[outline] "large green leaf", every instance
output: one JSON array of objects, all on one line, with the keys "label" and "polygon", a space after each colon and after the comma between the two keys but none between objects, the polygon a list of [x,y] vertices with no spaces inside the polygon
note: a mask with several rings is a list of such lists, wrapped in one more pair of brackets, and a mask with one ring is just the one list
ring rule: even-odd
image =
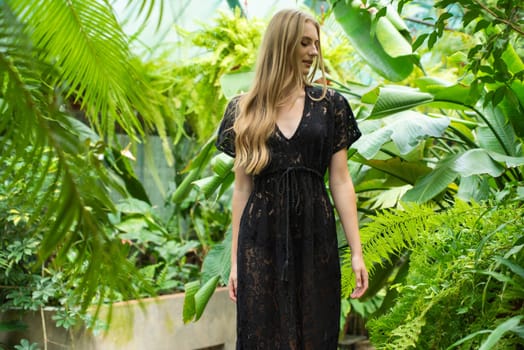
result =
[{"label": "large green leaf", "polygon": [[[404,79],[412,72],[415,59],[413,55],[394,57],[388,54],[377,38],[378,35],[383,42],[389,41],[388,46],[394,54],[407,53],[403,50],[400,51],[391,49],[395,44],[401,47],[405,47],[405,39],[394,26],[386,25],[380,26],[375,29],[381,33],[372,37],[372,16],[369,11],[361,7],[361,2],[357,1],[350,3],[347,1],[338,1],[332,0],[335,16],[337,20],[341,25],[355,49],[374,70],[390,81],[399,81]],[[387,16],[383,21],[388,21]]]},{"label": "large green leaf", "polygon": [[429,173],[431,169],[421,162],[407,162],[398,157],[382,160],[370,159],[372,160],[361,159],[354,157],[364,164],[371,166],[371,167],[389,175],[397,179],[401,180],[401,183],[414,185],[417,179]]},{"label": "large green leaf", "polygon": [[373,109],[370,115],[370,118],[377,118],[402,111],[408,110],[420,105],[433,101],[433,95],[413,89],[399,86],[393,87],[379,87],[369,92],[362,97],[362,102],[374,104]]},{"label": "large green leaf", "polygon": [[478,141],[480,146],[485,149],[510,156],[519,156],[522,154],[521,143],[517,138],[514,130],[511,124],[507,122],[506,118],[500,108],[489,105],[484,108],[479,108],[479,111],[486,125],[486,126],[478,128]]},{"label": "large green leaf", "polygon": [[503,154],[495,153],[497,152],[488,151],[489,154],[491,158],[492,158],[496,161],[505,165],[505,167],[510,168],[518,167],[524,165],[524,157],[517,157],[507,156]]},{"label": "large green leaf", "polygon": [[468,105],[472,103],[471,96],[470,87],[460,83],[453,84],[438,78],[425,76],[417,79],[415,83],[421,92],[427,92],[433,95],[435,102],[430,105],[443,108],[456,109],[466,109]]},{"label": "large green leaf", "polygon": [[195,295],[195,307],[196,311],[195,316],[195,321],[199,320],[204,311],[205,307],[209,301],[215,290],[219,281],[220,276],[215,276],[206,282],[198,291]]},{"label": "large green leaf", "polygon": [[451,121],[447,117],[437,118],[433,118],[417,112],[411,111],[403,111],[381,119],[382,127],[372,132],[367,134],[352,145],[353,148],[357,149],[359,153],[368,159],[373,158],[383,145],[390,140],[393,141],[401,154],[407,154],[413,150],[422,141],[429,136],[434,137],[438,137],[442,135]]},{"label": "large green leaf", "polygon": [[200,287],[200,282],[196,281],[190,282],[185,285],[185,294],[183,310],[183,320],[185,324],[191,321],[198,321],[202,315],[205,308],[216,288],[220,276],[215,276],[204,283],[204,285]]},{"label": "large green leaf", "polygon": [[361,154],[364,158],[369,159],[373,158],[380,150],[383,145],[391,140],[391,136],[394,131],[390,128],[385,127],[377,130],[371,133],[366,134],[366,137],[361,138],[351,146],[358,150],[359,154]]},{"label": "large green leaf", "polygon": [[449,184],[453,182],[459,174],[451,168],[458,157],[456,154],[441,161],[433,171],[418,179],[414,187],[408,191],[406,193],[402,198],[402,200],[410,202],[425,203],[436,196],[447,188]]},{"label": "large green leaf", "polygon": [[459,175],[466,178],[476,175],[488,175],[494,177],[498,177],[505,171],[507,167],[524,166],[524,157],[510,157],[483,149],[482,148],[469,150],[459,154],[453,155],[439,162],[433,171],[419,179],[413,188],[406,193],[402,200],[421,203],[425,202],[433,198],[448,187]]},{"label": "large green leaf", "polygon": [[487,174],[493,177],[500,176],[504,171],[504,167],[497,163],[489,154],[485,149],[474,149],[465,152],[460,155],[450,167],[455,172],[456,172],[462,176],[468,177],[474,175]]},{"label": "large green leaf", "polygon": [[196,313],[195,298],[195,294],[197,293],[200,286],[200,281],[191,281],[193,282],[186,283],[184,287],[185,287],[185,293],[183,309],[183,320],[185,324],[193,320]]},{"label": "large green leaf", "polygon": [[208,165],[213,156],[215,152],[215,147],[214,145],[215,137],[212,137],[202,146],[198,153],[196,157],[190,161],[190,163],[186,166],[185,171],[188,172],[181,184],[179,184],[172,196],[171,199],[174,203],[178,203],[184,200],[187,196],[191,190],[193,186],[195,181],[200,177]]},{"label": "large green leaf", "polygon": [[465,201],[472,201],[479,202],[484,201],[488,199],[490,194],[489,178],[482,176],[462,176],[460,180],[460,185],[459,189],[457,193],[457,197]]},{"label": "large green leaf", "polygon": [[[389,19],[388,17],[381,17],[377,20],[376,27],[376,35],[377,39],[382,46],[385,52],[390,56],[395,58],[401,56],[411,55],[413,53],[411,44],[403,37]],[[390,7],[388,7],[388,12],[395,11]]]},{"label": "large green leaf", "polygon": [[520,137],[524,137],[524,117],[523,119],[524,111],[524,83],[518,80],[514,80],[506,91],[506,93],[503,99],[499,105],[498,105],[507,117],[514,129],[516,134]]},{"label": "large green leaf", "polygon": [[[524,84],[521,80],[515,79],[511,83],[500,106],[504,111],[506,116],[513,126],[517,135],[524,138]],[[502,55],[502,57],[507,66],[509,71],[513,74],[524,71],[524,63],[511,44],[508,44],[507,48]]]},{"label": "large green leaf", "polygon": [[204,259],[201,272],[203,281],[208,281],[216,276],[220,276],[220,282],[223,284],[227,284],[231,267],[231,244],[232,236],[231,229],[229,229],[223,241],[213,246]]},{"label": "large green leaf", "polygon": [[374,203],[371,207],[371,209],[379,209],[390,208],[394,207],[399,203],[400,199],[412,186],[407,185],[402,186],[398,186],[394,187],[381,191],[373,198]]},{"label": "large green leaf", "polygon": [[495,346],[505,333],[516,330],[519,326],[524,316],[518,315],[506,320],[497,326],[482,344],[479,350],[487,350],[491,349]]},{"label": "large green leaf", "polygon": [[239,94],[248,90],[251,84],[254,77],[254,72],[245,72],[233,73],[225,74],[220,77],[220,82],[223,93],[226,98],[229,99]]}]

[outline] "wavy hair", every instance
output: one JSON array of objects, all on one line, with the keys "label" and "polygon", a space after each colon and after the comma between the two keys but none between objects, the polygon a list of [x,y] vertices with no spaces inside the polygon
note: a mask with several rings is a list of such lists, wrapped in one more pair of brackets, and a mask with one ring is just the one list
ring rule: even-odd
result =
[{"label": "wavy hair", "polygon": [[235,132],[235,148],[236,152],[235,163],[235,168],[241,167],[245,169],[246,173],[254,175],[260,173],[269,162],[270,156],[266,141],[275,132],[277,109],[281,107],[292,92],[307,85],[311,85],[316,72],[319,67],[322,74],[323,92],[320,99],[324,98],[327,88],[320,44],[318,44],[318,55],[308,76],[304,76],[299,64],[300,60],[297,53],[297,48],[303,36],[305,23],[309,22],[313,23],[320,38],[320,27],[317,21],[311,16],[299,10],[282,10],[275,14],[269,23],[259,50],[254,81],[249,91],[241,97],[238,105],[239,111],[233,127]]}]

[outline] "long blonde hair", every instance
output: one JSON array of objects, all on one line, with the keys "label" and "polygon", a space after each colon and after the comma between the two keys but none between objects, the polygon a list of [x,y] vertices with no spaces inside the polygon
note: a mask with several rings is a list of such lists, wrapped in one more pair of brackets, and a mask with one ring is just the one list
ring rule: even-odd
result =
[{"label": "long blonde hair", "polygon": [[282,106],[291,93],[297,89],[311,84],[318,67],[322,73],[323,91],[321,99],[326,95],[325,73],[320,46],[318,43],[318,54],[312,70],[307,77],[302,72],[297,55],[297,47],[302,39],[305,23],[310,22],[315,25],[318,35],[320,35],[320,27],[317,21],[309,15],[298,10],[282,10],[275,14],[269,23],[259,50],[254,81],[249,91],[241,97],[238,105],[239,111],[233,127],[235,132],[235,148],[236,152],[235,163],[235,168],[242,167],[249,174],[258,174],[270,162],[270,155],[266,142],[275,130],[277,109]]}]

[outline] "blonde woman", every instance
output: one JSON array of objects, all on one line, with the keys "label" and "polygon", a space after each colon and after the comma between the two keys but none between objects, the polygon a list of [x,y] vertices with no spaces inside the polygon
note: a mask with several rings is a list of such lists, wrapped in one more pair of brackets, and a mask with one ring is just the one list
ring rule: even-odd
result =
[{"label": "blonde woman", "polygon": [[356,288],[351,296],[357,298],[363,295],[369,283],[363,259],[358,227],[355,191],[348,171],[346,149],[361,136],[353,114],[344,96],[325,87],[312,87],[312,78],[318,68],[324,74],[319,37],[319,24],[310,16],[298,10],[283,10],[274,15],[268,26],[260,49],[254,83],[247,93],[232,99],[228,105],[218,132],[217,148],[235,158],[235,179],[232,203],[232,223],[233,237],[229,286],[230,296],[237,304],[237,350],[267,349],[271,350],[286,349],[337,350],[340,310],[340,271],[334,211],[324,183],[324,175],[328,173],[330,191],[352,253],[352,265],[356,278]]}]

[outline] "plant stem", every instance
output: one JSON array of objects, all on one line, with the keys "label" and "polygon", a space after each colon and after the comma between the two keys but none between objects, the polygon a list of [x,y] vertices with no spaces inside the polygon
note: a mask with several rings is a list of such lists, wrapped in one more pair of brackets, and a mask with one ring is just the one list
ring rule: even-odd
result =
[{"label": "plant stem", "polygon": [[[42,306],[40,306],[40,313],[42,324],[42,331],[44,347],[44,350],[47,350],[48,348],[48,342],[46,324],[44,311],[44,307]],[[45,273],[44,266],[42,263],[41,272],[42,277],[44,277],[44,271]]]},{"label": "plant stem", "polygon": [[[423,25],[430,27],[435,27],[435,23],[428,22],[414,18],[405,17],[404,20],[407,21]],[[454,32],[457,30],[447,27],[445,27],[444,30],[452,32]]]},{"label": "plant stem", "polygon": [[524,31],[518,27],[512,22],[504,18],[502,18],[498,16],[489,8],[484,4],[481,2],[477,0],[473,0],[473,2],[479,6],[490,15],[496,19],[497,20],[507,25],[516,32],[521,35],[524,36]]},{"label": "plant stem", "polygon": [[42,327],[43,341],[44,350],[46,350],[49,348],[47,347],[48,343],[47,333],[44,309],[42,305],[40,308],[40,315],[42,323]]}]

